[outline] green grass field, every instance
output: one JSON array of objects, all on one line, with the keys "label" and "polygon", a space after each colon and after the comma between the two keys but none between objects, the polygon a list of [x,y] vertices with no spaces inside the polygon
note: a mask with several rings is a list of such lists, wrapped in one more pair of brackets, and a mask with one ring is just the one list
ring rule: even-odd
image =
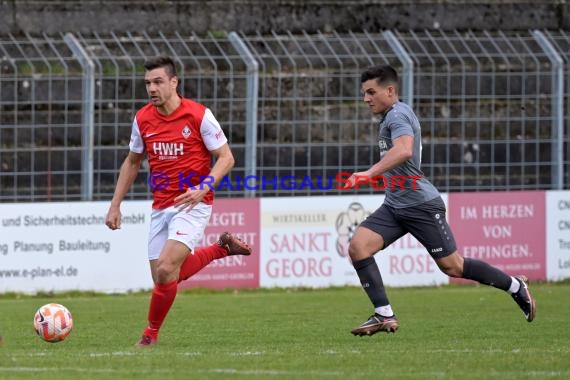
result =
[{"label": "green grass field", "polygon": [[[158,345],[143,350],[132,347],[145,325],[149,294],[108,296],[66,295],[47,297],[0,297],[0,333],[5,337],[0,352],[0,379],[204,379],[539,379],[570,379],[570,284],[532,284],[531,289],[537,300],[537,320],[527,324],[515,303],[504,293],[488,287],[453,286],[436,288],[391,288],[388,294],[402,326],[395,334],[377,334],[371,337],[354,337],[348,332],[370,315],[372,310],[363,291],[358,288],[340,288],[317,290],[267,290],[224,292],[194,291],[180,293],[164,325]],[[65,342],[53,344],[41,341],[31,328],[35,310],[46,302],[58,302],[67,306],[74,315],[75,329]]]}]

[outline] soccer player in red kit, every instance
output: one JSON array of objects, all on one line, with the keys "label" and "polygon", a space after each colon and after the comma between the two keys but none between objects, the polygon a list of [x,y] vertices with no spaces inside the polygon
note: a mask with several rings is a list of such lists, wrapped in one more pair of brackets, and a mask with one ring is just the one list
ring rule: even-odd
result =
[{"label": "soccer player in red kit", "polygon": [[[233,167],[234,159],[226,138],[218,122],[210,110],[203,105],[180,96],[177,91],[179,81],[173,61],[168,57],[156,57],[145,62],[145,83],[150,102],[138,111],[133,121],[129,153],[121,167],[113,198],[106,219],[106,225],[113,230],[120,228],[121,219],[120,204],[136,177],[146,153],[150,168],[149,184],[153,191],[153,202],[148,247],[148,254],[154,286],[148,314],[148,325],[136,346],[144,347],[156,344],[159,330],[176,296],[178,283],[190,277],[214,260],[231,255],[251,255],[251,249],[245,242],[228,232],[223,233],[216,244],[196,250],[195,245],[200,242],[212,212],[213,196],[212,190]],[[212,157],[216,159],[214,166],[210,166]]]}]

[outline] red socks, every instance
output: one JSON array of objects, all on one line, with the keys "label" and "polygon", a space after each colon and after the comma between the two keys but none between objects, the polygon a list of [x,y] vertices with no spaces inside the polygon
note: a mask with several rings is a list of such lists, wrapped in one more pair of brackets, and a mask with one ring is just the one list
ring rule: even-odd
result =
[{"label": "red socks", "polygon": [[208,247],[195,250],[194,254],[188,254],[180,269],[179,280],[164,284],[156,283],[151,298],[148,316],[149,325],[145,330],[143,334],[155,339],[157,338],[158,332],[164,321],[173,303],[177,293],[177,283],[190,277],[206,266],[215,259],[219,259],[227,256],[229,251],[225,248],[214,244]]},{"label": "red socks", "polygon": [[211,245],[211,246],[195,250],[194,254],[188,254],[180,269],[179,278],[178,282],[185,280],[198,272],[214,260],[228,256],[228,251],[227,249],[216,244]]},{"label": "red socks", "polygon": [[173,281],[166,284],[155,284],[150,303],[148,316],[149,324],[144,334],[156,338],[158,331],[162,325],[165,318],[172,305],[177,293],[177,281]]}]

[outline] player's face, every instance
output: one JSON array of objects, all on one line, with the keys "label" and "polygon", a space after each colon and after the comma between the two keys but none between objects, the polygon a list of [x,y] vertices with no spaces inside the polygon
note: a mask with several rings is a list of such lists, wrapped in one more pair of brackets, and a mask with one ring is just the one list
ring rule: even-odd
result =
[{"label": "player's face", "polygon": [[145,75],[145,83],[147,92],[153,105],[157,107],[162,107],[176,94],[177,78],[175,77],[169,78],[165,68],[160,67],[146,72]]},{"label": "player's face", "polygon": [[363,100],[369,107],[373,114],[383,114],[388,108],[394,104],[397,99],[396,89],[392,84],[384,85],[379,85],[375,79],[372,79],[362,83],[362,88]]}]

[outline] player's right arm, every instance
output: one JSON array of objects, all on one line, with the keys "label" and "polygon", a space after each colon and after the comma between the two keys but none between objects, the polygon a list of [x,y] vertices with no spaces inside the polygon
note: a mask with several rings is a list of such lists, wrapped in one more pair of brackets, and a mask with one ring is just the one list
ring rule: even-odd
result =
[{"label": "player's right arm", "polygon": [[106,225],[113,230],[120,228],[121,218],[120,205],[132,184],[133,184],[138,174],[142,162],[144,158],[144,154],[137,153],[130,151],[124,162],[121,166],[118,179],[113,197],[108,212],[106,219]]}]

